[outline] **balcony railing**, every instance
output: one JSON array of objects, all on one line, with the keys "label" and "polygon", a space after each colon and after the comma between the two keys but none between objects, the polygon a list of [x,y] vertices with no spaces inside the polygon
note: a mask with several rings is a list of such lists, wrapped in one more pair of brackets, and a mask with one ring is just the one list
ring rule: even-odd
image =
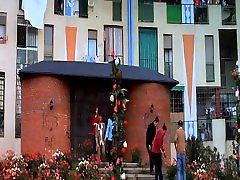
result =
[{"label": "balcony railing", "polygon": [[38,58],[38,52],[37,48],[32,48],[28,47],[26,48],[22,48],[18,47],[17,50],[17,69],[21,69],[27,66],[28,65],[35,64],[33,63],[37,62]]}]

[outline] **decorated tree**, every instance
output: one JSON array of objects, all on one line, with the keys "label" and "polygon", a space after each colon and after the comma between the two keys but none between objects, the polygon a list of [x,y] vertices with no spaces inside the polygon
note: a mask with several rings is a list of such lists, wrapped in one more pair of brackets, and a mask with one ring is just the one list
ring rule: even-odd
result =
[{"label": "decorated tree", "polygon": [[237,98],[237,120],[235,121],[234,128],[235,142],[233,142],[233,152],[235,156],[236,159],[239,160],[239,155],[240,139],[240,99],[239,95],[240,81],[240,65],[238,60],[235,67],[235,68],[232,74],[236,83],[236,90],[235,95]]},{"label": "decorated tree", "polygon": [[126,103],[130,101],[126,98],[125,93],[126,89],[123,89],[121,86],[122,72],[119,68],[120,64],[120,59],[116,56],[114,50],[111,55],[113,59],[112,64],[112,79],[113,89],[111,93],[110,94],[110,101],[113,108],[114,129],[113,130],[113,140],[114,144],[113,148],[114,168],[113,167],[114,177],[117,179],[124,179],[125,175],[123,171],[123,157],[127,147],[127,143],[125,140],[125,126],[127,125],[127,121],[125,119],[126,104]]}]

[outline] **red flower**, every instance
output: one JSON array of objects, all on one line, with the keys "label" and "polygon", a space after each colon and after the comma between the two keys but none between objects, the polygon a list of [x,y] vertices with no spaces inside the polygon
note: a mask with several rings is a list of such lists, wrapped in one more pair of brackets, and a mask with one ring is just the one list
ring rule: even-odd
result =
[{"label": "red flower", "polygon": [[116,153],[116,147],[113,147],[113,152]]},{"label": "red flower", "polygon": [[123,126],[127,126],[128,122],[129,121],[124,120],[123,124],[125,125]]},{"label": "red flower", "polygon": [[123,153],[125,153],[126,149],[124,148],[122,148],[121,151]]},{"label": "red flower", "polygon": [[236,154],[236,159],[238,159],[239,158],[239,154],[237,152]]},{"label": "red flower", "polygon": [[237,73],[235,69],[232,74],[233,77],[236,78],[238,74]]},{"label": "red flower", "polygon": [[117,113],[118,110],[116,106],[114,108],[114,113]]},{"label": "red flower", "polygon": [[111,180],[116,180],[115,176],[113,174],[111,177]]}]

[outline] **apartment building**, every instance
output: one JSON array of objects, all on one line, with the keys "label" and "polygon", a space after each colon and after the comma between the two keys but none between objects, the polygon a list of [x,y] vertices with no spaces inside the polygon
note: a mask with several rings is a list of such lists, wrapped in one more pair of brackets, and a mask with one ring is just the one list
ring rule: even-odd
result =
[{"label": "apartment building", "polygon": [[[239,56],[238,33],[238,24],[240,4],[238,1],[225,1],[220,4],[218,0],[204,1],[182,0],[183,1],[138,0],[51,0],[43,1],[39,4],[33,0],[30,5],[25,3],[28,1],[20,0],[18,5],[12,0],[7,2],[0,1],[0,88],[0,110],[1,116],[0,123],[0,151],[12,149],[20,153],[21,130],[21,86],[18,71],[26,66],[43,60],[86,61],[90,63],[99,62],[106,63],[111,60],[112,50],[120,58],[123,64],[139,66],[149,68],[178,80],[180,84],[172,89],[171,102],[172,111],[171,116],[173,123],[180,119],[186,120],[185,126],[188,136],[194,135],[206,140],[212,140],[212,119],[227,119],[226,137],[231,139],[233,122],[236,115],[234,82],[231,76],[231,72]],[[39,12],[32,15],[34,11]]]}]

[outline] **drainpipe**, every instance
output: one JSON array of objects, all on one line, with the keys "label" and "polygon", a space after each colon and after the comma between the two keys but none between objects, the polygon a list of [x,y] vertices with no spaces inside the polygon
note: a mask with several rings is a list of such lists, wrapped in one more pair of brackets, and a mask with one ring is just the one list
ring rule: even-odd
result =
[{"label": "drainpipe", "polygon": [[133,1],[135,0],[128,0],[128,65],[132,66],[134,65],[133,52],[133,46],[134,48],[133,43]]}]

